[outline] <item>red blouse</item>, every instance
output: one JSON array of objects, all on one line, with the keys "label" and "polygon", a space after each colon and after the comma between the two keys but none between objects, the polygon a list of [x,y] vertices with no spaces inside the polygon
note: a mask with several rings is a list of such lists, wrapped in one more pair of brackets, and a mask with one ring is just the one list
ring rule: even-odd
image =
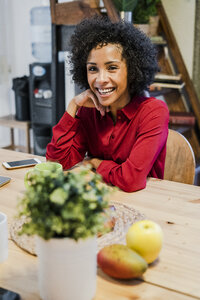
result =
[{"label": "red blouse", "polygon": [[166,144],[168,133],[168,126],[169,112],[167,106],[163,101],[153,98],[137,97],[122,109],[117,111],[117,120],[115,125],[109,112],[104,117],[94,108],[90,108],[80,107],[76,118],[71,117],[66,111],[58,124],[53,129],[53,136],[51,141],[47,146],[46,158],[53,161],[57,161],[62,164],[64,169],[68,169],[84,159],[86,153],[91,157],[99,158],[103,160],[96,171],[101,174],[105,182],[115,185],[125,191],[130,192],[145,188],[147,176],[163,179],[166,150]]}]

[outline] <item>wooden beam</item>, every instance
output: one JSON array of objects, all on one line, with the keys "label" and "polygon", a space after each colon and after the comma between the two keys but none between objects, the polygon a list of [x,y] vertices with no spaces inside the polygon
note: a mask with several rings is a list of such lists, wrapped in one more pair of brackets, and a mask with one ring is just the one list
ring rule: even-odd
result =
[{"label": "wooden beam", "polygon": [[55,24],[56,22],[56,15],[55,17],[56,10],[55,6],[56,4],[56,0],[50,0],[50,4],[51,14],[51,22]]},{"label": "wooden beam", "polygon": [[112,1],[113,0],[103,0],[105,8],[106,8],[108,17],[109,17],[112,22],[117,22],[121,19],[120,18],[114,5]]},{"label": "wooden beam", "polygon": [[200,0],[196,0],[196,7],[195,26],[195,30],[194,47],[194,51],[193,68],[193,80],[196,91],[199,98],[200,98],[200,59]]}]

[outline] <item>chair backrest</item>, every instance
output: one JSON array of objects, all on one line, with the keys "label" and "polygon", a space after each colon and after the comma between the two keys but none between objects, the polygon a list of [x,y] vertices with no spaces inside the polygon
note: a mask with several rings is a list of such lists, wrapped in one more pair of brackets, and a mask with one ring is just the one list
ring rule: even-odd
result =
[{"label": "chair backrest", "polygon": [[180,182],[189,184],[193,184],[194,183],[195,171],[195,159],[193,150],[190,144],[186,138],[181,134],[176,131],[169,129],[169,133],[167,143],[167,149],[164,174],[164,179],[172,181]]}]

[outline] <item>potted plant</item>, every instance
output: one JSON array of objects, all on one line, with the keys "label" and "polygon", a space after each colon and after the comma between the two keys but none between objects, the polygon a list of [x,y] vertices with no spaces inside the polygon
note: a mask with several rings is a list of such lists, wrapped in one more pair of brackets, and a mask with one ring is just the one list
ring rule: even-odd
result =
[{"label": "potted plant", "polygon": [[18,217],[25,216],[27,220],[23,226],[20,234],[36,235],[36,243],[39,266],[39,288],[41,298],[45,300],[89,300],[93,298],[96,290],[96,263],[97,243],[96,234],[103,229],[104,217],[102,213],[108,204],[105,198],[109,193],[109,189],[101,180],[100,175],[93,173],[88,166],[81,168],[79,172],[71,172],[65,173],[53,171],[49,174],[42,174],[35,170],[29,174],[28,182],[29,184],[19,204],[19,210]]},{"label": "potted plant", "polygon": [[132,13],[138,2],[138,0],[113,0],[113,2],[116,8],[120,13],[120,17],[126,21],[131,22],[132,22]]},{"label": "potted plant", "polygon": [[151,36],[152,36],[156,35],[157,31],[158,24],[159,18],[157,12],[157,7],[158,3],[162,0],[139,0],[137,4],[135,8],[134,7],[133,18],[134,24],[139,24],[139,26],[137,25],[139,27],[147,34]]}]

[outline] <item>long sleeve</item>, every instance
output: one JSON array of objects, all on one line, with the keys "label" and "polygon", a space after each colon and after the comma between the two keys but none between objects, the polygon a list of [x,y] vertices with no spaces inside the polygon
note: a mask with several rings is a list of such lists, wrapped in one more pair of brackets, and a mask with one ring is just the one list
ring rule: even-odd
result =
[{"label": "long sleeve", "polygon": [[142,189],[146,186],[146,180],[147,176],[151,176],[159,178],[163,178],[164,170],[164,164],[166,152],[166,144],[168,133],[168,123],[169,113],[166,105],[159,105],[156,107],[150,104],[145,107],[140,115],[138,124],[136,141],[132,147],[130,154],[122,164],[117,163],[112,160],[104,160],[97,169],[97,172],[102,175],[105,182],[110,183],[120,188],[125,191],[130,192]]},{"label": "long sleeve", "polygon": [[92,157],[98,158],[102,161],[96,171],[102,175],[104,181],[110,184],[117,186],[123,190],[129,192],[135,191],[145,187],[147,177],[150,176],[157,178],[163,178],[166,149],[166,144],[168,132],[168,126],[169,112],[167,106],[163,101],[152,98],[135,98],[127,106],[122,109],[117,111],[117,120],[115,125],[109,113],[102,117],[98,111],[94,108],[87,108],[83,107],[79,110],[76,118],[72,118],[68,113],[65,113],[59,122],[53,129],[53,137],[51,143],[48,144],[46,157],[50,160],[57,161],[62,164],[64,169],[68,169],[77,163],[83,160],[86,152]]},{"label": "long sleeve", "polygon": [[47,160],[56,161],[62,164],[64,169],[69,169],[77,163],[83,160],[86,152],[86,140],[82,131],[81,123],[79,119],[71,117],[66,111],[63,116],[58,123],[58,124],[53,127],[53,136],[51,142],[47,145],[47,149],[46,156]]}]

